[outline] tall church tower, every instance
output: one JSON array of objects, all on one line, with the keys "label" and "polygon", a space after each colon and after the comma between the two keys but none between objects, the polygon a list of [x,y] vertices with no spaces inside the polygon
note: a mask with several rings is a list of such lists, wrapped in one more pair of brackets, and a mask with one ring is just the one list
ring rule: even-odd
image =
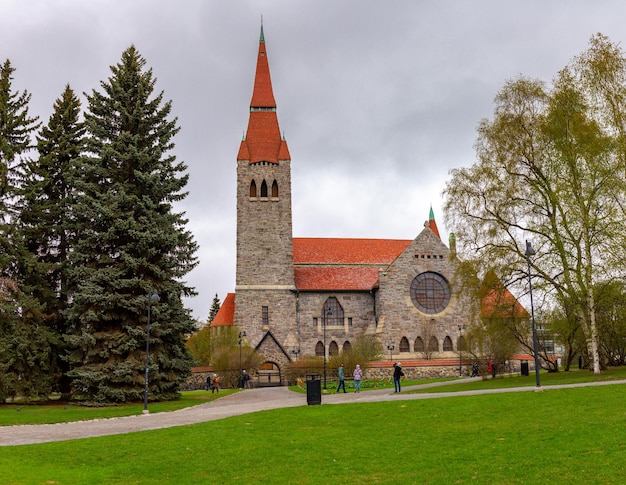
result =
[{"label": "tall church tower", "polygon": [[248,340],[254,346],[270,331],[280,346],[289,345],[290,334],[295,312],[293,251],[292,242],[292,220],[290,154],[286,142],[281,136],[278,122],[262,25],[248,127],[240,146],[237,158],[237,248],[235,325],[246,331]]}]

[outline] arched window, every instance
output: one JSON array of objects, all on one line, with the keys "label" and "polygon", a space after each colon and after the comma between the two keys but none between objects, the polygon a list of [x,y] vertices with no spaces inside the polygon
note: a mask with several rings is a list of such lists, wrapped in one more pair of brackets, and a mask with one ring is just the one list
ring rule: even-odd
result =
[{"label": "arched window", "polygon": [[410,350],[408,339],[406,337],[402,337],[399,347],[399,352],[409,352]]},{"label": "arched window", "polygon": [[446,336],[443,343],[443,351],[451,351],[453,350],[453,346],[451,338],[448,336]]},{"label": "arched window", "polygon": [[351,343],[349,341],[345,341],[343,345],[343,352],[346,353],[350,352],[352,349]]},{"label": "arched window", "polygon": [[344,322],[344,313],[343,309],[338,301],[335,297],[329,297],[324,304],[322,311],[322,323],[328,326],[343,326]]},{"label": "arched window", "polygon": [[324,344],[320,341],[317,342],[315,349],[315,355],[318,356],[324,356]]},{"label": "arched window", "polygon": [[417,337],[415,340],[414,345],[414,351],[417,352],[424,352],[424,342],[422,338],[421,337]]},{"label": "arched window", "polygon": [[274,179],[271,190],[271,194],[272,198],[278,198],[278,185],[276,181]]},{"label": "arched window", "polygon": [[339,352],[338,344],[334,341],[332,341],[329,346],[329,355],[332,356],[337,355]]},{"label": "arched window", "polygon": [[261,188],[260,197],[268,198],[268,189],[267,184],[265,180],[262,181]]},{"label": "arched window", "polygon": [[433,352],[438,352],[439,350],[439,344],[437,338],[434,336],[432,336],[429,341],[428,347],[428,351]]},{"label": "arched window", "polygon": [[250,185],[250,197],[252,198],[256,198],[257,196],[257,189],[256,184],[254,180],[253,179]]}]

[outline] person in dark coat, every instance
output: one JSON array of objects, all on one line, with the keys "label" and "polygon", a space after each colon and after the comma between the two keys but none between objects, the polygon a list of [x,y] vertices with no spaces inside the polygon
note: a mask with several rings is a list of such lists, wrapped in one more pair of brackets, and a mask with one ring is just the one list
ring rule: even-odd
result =
[{"label": "person in dark coat", "polygon": [[400,362],[398,362],[394,364],[393,380],[394,384],[394,393],[397,393],[401,392],[401,378],[405,375],[402,370],[402,366]]},{"label": "person in dark coat", "polygon": [[346,393],[345,382],[344,365],[343,363],[339,366],[338,371],[338,384],[337,388],[336,393],[339,393],[340,389],[343,388],[343,392]]}]

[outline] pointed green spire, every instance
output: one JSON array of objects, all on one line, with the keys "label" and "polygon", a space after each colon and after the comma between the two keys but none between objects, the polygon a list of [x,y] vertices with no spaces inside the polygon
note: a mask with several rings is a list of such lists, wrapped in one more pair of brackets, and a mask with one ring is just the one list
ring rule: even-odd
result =
[{"label": "pointed green spire", "polygon": [[260,39],[260,43],[264,43],[265,42],[264,40],[263,23],[263,18],[261,14],[261,26]]},{"label": "pointed green spire", "polygon": [[435,221],[434,212],[431,204],[430,208],[429,217],[429,221]]}]

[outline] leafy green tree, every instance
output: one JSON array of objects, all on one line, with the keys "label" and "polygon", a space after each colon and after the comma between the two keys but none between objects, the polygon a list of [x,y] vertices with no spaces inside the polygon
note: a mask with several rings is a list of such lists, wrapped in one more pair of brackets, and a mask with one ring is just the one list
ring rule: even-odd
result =
[{"label": "leafy green tree", "polygon": [[67,315],[73,331],[67,342],[72,347],[70,376],[76,391],[95,403],[137,401],[143,398],[148,299],[153,289],[158,292],[161,301],[151,304],[149,371],[149,398],[153,400],[177,399],[179,387],[189,377],[192,359],[185,347],[186,336],[194,331],[195,323],[188,309],[183,307],[182,297],[195,295],[194,290],[185,284],[184,277],[197,263],[195,255],[197,246],[186,227],[187,221],[183,213],[175,211],[173,205],[187,197],[183,190],[187,183],[186,166],[169,153],[174,147],[173,138],[179,130],[176,119],[171,119],[171,102],[164,102],[162,92],[153,96],[155,79],[135,47],[123,51],[121,62],[111,67],[112,75],[87,97],[88,103],[85,119],[87,131],[86,156],[79,159],[75,173],[76,194],[70,208],[74,231],[79,236],[70,255],[69,286],[73,299]]},{"label": "leafy green tree", "polygon": [[[216,329],[211,329],[212,334],[211,341],[211,360],[210,364],[213,370],[219,373],[223,386],[228,387],[235,387],[238,385],[240,361],[239,330],[236,326],[223,326]],[[263,362],[264,358],[251,347],[245,338],[243,338],[241,349],[241,365],[243,369],[247,369],[251,373],[256,372]]]},{"label": "leafy green tree", "polygon": [[609,281],[596,285],[596,304],[599,340],[601,357],[609,365],[624,365],[626,358],[626,289],[623,281]]},{"label": "leafy green tree", "polygon": [[327,366],[335,376],[336,371],[340,364],[344,364],[346,378],[351,376],[358,363],[364,371],[370,366],[370,362],[378,360],[383,357],[383,346],[377,336],[362,334],[357,337],[349,350],[343,350],[337,355],[331,356],[327,362]]},{"label": "leafy green tree", "polygon": [[63,338],[69,331],[63,312],[68,308],[69,300],[67,277],[68,255],[73,245],[68,209],[73,189],[70,183],[75,164],[82,151],[85,129],[80,120],[80,101],[68,84],[54,104],[54,110],[47,125],[40,130],[37,140],[38,158],[26,161],[20,190],[19,217],[20,231],[23,236],[27,254],[23,261],[29,261],[23,268],[22,272],[25,291],[35,299],[40,308],[29,315],[30,325],[49,328],[49,338],[46,345],[39,346],[40,351],[46,350],[51,360],[48,367],[59,374],[59,387],[65,397],[69,397],[70,387],[67,374],[69,370],[66,359]]},{"label": "leafy green tree", "polygon": [[210,365],[211,357],[211,337],[212,329],[206,324],[202,329],[190,336],[186,343],[186,346],[197,365]]},{"label": "leafy green tree", "polygon": [[597,281],[618,277],[617,269],[626,259],[626,229],[623,223],[626,189],[623,125],[619,125],[625,113],[626,63],[623,52],[601,35],[592,37],[589,50],[559,72],[550,89],[542,82],[522,77],[508,82],[497,96],[493,119],[480,122],[476,146],[478,161],[474,166],[453,171],[445,190],[445,210],[448,223],[456,229],[457,240],[464,246],[463,256],[506,277],[508,285],[523,287],[527,284],[525,239],[531,239],[537,254],[530,259],[534,290],[546,297],[544,301],[553,305],[569,302],[567,322],[575,319],[583,330],[594,372],[600,372],[594,288]]}]

